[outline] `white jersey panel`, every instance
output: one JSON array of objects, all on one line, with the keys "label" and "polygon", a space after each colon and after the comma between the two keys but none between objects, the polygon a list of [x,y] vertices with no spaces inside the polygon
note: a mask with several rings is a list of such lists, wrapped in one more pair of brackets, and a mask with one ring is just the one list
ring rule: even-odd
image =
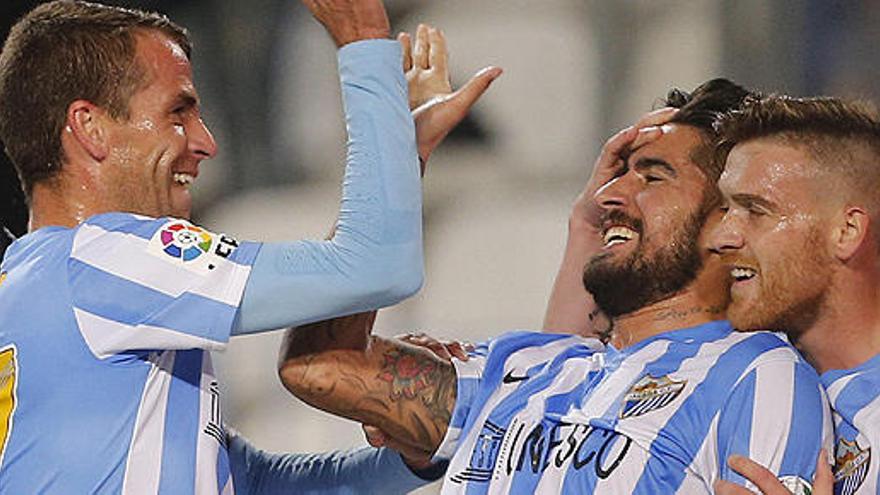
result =
[{"label": "white jersey panel", "polygon": [[[459,378],[459,393],[452,423],[460,432],[457,442],[449,435],[440,449],[454,452],[443,488],[443,494],[523,493],[711,493],[711,482],[720,478],[742,483],[719,459],[733,453],[766,455],[779,474],[803,480],[812,478],[815,458],[824,433],[823,397],[817,376],[784,341],[769,333],[733,333],[726,321],[663,334],[621,351],[599,346],[595,341],[522,332],[505,335],[476,350],[485,360]],[[771,412],[788,416],[798,431],[778,428],[776,422],[761,417]],[[765,434],[769,445],[754,445]]]}]

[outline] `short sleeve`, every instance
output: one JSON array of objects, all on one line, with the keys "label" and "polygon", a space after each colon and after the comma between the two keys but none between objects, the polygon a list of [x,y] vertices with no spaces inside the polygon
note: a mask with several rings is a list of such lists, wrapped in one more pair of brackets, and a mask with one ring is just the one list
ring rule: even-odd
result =
[{"label": "short sleeve", "polygon": [[827,437],[830,426],[828,407],[815,371],[800,361],[774,360],[760,364],[740,380],[720,414],[717,432],[719,473],[720,478],[756,489],[726,464],[727,457],[734,454],[745,456],[768,468],[794,493],[812,483],[818,451]]},{"label": "short sleeve", "polygon": [[260,245],[256,243],[241,243],[228,236],[207,231],[184,220],[168,218],[157,219],[128,214],[112,213],[93,217],[76,228],[67,265],[69,286],[75,320],[91,352],[101,359],[126,351],[176,349],[221,349],[228,340],[249,274]]}]

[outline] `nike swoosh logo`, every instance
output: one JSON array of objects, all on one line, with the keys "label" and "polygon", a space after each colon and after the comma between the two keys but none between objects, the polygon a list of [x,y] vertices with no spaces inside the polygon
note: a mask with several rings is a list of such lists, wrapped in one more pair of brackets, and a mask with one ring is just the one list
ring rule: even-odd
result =
[{"label": "nike swoosh logo", "polygon": [[516,376],[513,375],[513,370],[509,370],[505,375],[501,381],[505,384],[514,383],[526,380],[530,377],[528,375]]}]

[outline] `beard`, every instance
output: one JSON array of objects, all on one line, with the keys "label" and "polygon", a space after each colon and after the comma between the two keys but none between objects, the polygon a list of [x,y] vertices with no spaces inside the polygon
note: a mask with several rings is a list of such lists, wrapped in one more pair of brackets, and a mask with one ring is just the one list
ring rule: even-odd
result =
[{"label": "beard", "polygon": [[[771,264],[761,267],[758,289],[749,295],[739,295],[734,292],[728,311],[728,317],[734,327],[740,330],[776,330],[786,332],[794,343],[803,331],[811,327],[824,307],[831,276],[831,258],[821,241],[821,234],[817,228],[812,228],[800,249],[782,249],[780,257]],[[802,243],[792,242],[791,246]]]},{"label": "beard", "polygon": [[606,220],[628,226],[639,233],[638,246],[623,260],[615,261],[611,252],[602,253],[592,258],[584,269],[583,282],[587,291],[591,293],[597,305],[607,316],[612,318],[629,313],[666,298],[682,290],[695,279],[704,264],[698,238],[708,213],[706,208],[700,208],[697,212],[686,218],[684,224],[674,232],[670,241],[652,253],[648,253],[642,235],[642,225],[640,221],[615,210],[610,211]]}]

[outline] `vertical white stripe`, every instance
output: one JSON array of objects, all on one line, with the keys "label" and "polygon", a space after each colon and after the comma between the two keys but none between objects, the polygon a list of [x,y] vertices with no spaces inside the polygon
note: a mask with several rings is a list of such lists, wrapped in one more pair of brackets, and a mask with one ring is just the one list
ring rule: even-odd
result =
[{"label": "vertical white stripe", "polygon": [[[702,479],[706,487],[711,487],[720,477],[721,463],[727,461],[718,459],[717,438],[717,431],[720,415],[716,414],[711,423],[706,436],[700,448],[688,468],[688,478],[693,473],[697,473],[697,478]],[[689,493],[679,489],[678,493]],[[681,488],[688,484],[684,483]]]},{"label": "vertical white stripe", "polygon": [[145,383],[134,427],[126,465],[122,489],[122,495],[157,494],[161,470],[165,420],[167,404],[175,358],[175,351],[164,351],[150,356],[151,367]]},{"label": "vertical white stripe", "polygon": [[[531,396],[525,410],[516,416],[531,418],[533,424],[540,421],[544,416],[546,401],[550,396],[568,393],[582,383],[587,377],[590,372],[596,369],[596,359],[581,358],[567,360],[552,384],[541,393]],[[562,493],[562,485],[573,456],[570,456],[560,469],[549,469],[544,472],[536,488],[536,493]],[[513,449],[508,453],[518,459],[521,449],[526,448],[526,443],[522,441],[520,451]],[[496,471],[501,468],[501,463],[496,461]],[[507,485],[512,481],[512,477],[507,477]],[[507,493],[506,486],[504,491],[497,491],[497,493]],[[508,435],[513,434],[508,430]]]},{"label": "vertical white stripe", "polygon": [[[685,402],[690,395],[705,378],[717,362],[721,355],[737,343],[750,337],[747,333],[734,332],[722,339],[702,344],[695,355],[682,361],[678,371],[670,375],[670,379],[677,380],[686,379],[687,383],[681,393],[676,399],[677,407],[663,407],[646,415],[620,419],[616,429],[632,439],[635,444],[648,452],[658,433]],[[684,477],[696,476],[705,479],[717,473],[717,428],[718,414],[713,419],[706,438],[702,442],[700,447]],[[631,477],[619,480],[615,487],[621,493],[632,493],[640,479],[642,471]],[[618,395],[623,394],[640,375],[632,378],[625,389],[614,391]],[[738,383],[751,367],[747,367],[737,379]],[[642,368],[649,360],[639,359]],[[711,469],[711,471],[699,471],[702,469]],[[644,469],[644,463],[639,467]]]},{"label": "vertical white stripe", "polygon": [[[752,406],[752,423],[749,448],[749,457],[774,473],[779,473],[788,443],[794,396],[795,362],[778,360],[756,367],[754,398]],[[776,351],[770,351],[762,356],[770,357]]]},{"label": "vertical white stripe", "polygon": [[[518,390],[517,384],[501,384],[488,399],[480,411],[472,429],[466,432],[464,438],[459,438],[457,445],[449,445],[456,453],[451,460],[447,472],[448,477],[467,468],[471,455],[484,423],[489,415],[501,401]],[[512,353],[505,362],[503,366],[503,372],[515,370],[523,373],[528,369],[543,362],[548,362],[565,349],[577,344],[586,345],[592,348],[600,346],[597,341],[575,337],[554,341],[539,347],[528,347]],[[447,481],[443,483],[441,494],[459,493],[466,490],[467,482],[458,484]],[[593,354],[590,359],[601,358],[602,354]],[[588,370],[584,369],[582,376],[586,376]],[[509,429],[507,434],[511,434]]]},{"label": "vertical white stripe", "polygon": [[220,494],[217,477],[217,462],[220,445],[217,440],[205,431],[209,424],[222,428],[222,420],[219,415],[220,401],[219,392],[212,392],[212,381],[216,390],[216,380],[214,376],[210,353],[203,353],[201,380],[200,378],[199,419],[197,436],[195,494]]}]

